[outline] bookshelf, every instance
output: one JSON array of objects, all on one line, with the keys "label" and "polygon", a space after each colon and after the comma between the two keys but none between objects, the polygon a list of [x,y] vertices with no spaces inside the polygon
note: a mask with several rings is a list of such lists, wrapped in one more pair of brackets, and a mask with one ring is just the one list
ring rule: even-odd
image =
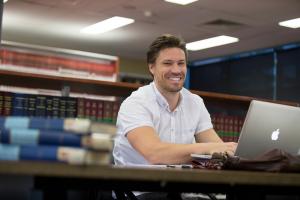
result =
[{"label": "bookshelf", "polygon": [[[102,122],[115,123],[118,107],[120,102],[113,90],[109,94],[94,86],[96,82],[106,81],[108,88],[110,83],[116,82],[119,75],[119,59],[115,56],[65,49],[18,43],[7,41],[3,41],[0,50],[0,103],[1,105],[0,114],[6,116],[27,116],[50,117],[61,118],[70,117],[87,118]],[[110,91],[111,89],[105,90]]]},{"label": "bookshelf", "polygon": [[7,41],[3,41],[0,50],[0,68],[9,71],[17,71],[32,74],[45,74],[53,76],[78,78],[94,80],[99,80],[116,81],[119,74],[119,61],[118,57],[103,54],[99,54],[88,52],[58,48],[26,44]]},{"label": "bookshelf", "polygon": [[[60,90],[64,87],[70,87],[70,91],[80,93],[86,93],[98,95],[104,95],[113,96],[124,97],[128,96],[142,85],[136,83],[114,82],[97,80],[93,80],[69,77],[58,77],[42,74],[37,74],[25,73],[14,71],[9,71],[0,69],[0,85],[8,85],[21,87],[38,88],[43,87],[41,88],[56,90]],[[266,101],[279,103],[299,107],[299,103],[286,101],[279,101],[267,99],[249,97],[211,92],[191,90],[191,92],[196,94],[200,96],[204,99],[206,103],[210,103],[224,107],[227,109],[247,109],[250,103],[253,99]]]},{"label": "bookshelf", "polygon": [[[10,68],[13,62],[8,65],[2,60],[0,67],[0,85],[38,89],[43,89],[59,91],[61,96],[68,96],[72,93],[82,94],[86,96],[90,95],[107,96],[117,97],[115,99],[116,103],[110,106],[104,102],[99,102],[97,108],[101,105],[101,109],[107,105],[108,105],[108,110],[112,110],[113,114],[110,114],[103,109],[99,115],[103,115],[102,119],[113,119],[106,121],[114,123],[117,115],[118,107],[122,99],[128,96],[134,91],[138,89],[142,84],[136,83],[120,82],[116,82],[118,71],[118,59],[115,57],[104,56],[106,57],[98,57],[98,59],[108,60],[113,63],[110,67],[114,67],[113,72],[116,72],[110,74],[110,78],[101,79],[101,77],[92,77],[62,74],[37,73],[30,71],[15,70]],[[295,106],[299,106],[300,103],[284,101],[277,101],[273,100],[226,94],[211,92],[190,90],[191,92],[200,96],[204,99],[206,105],[210,113],[216,130],[223,139],[227,141],[237,141],[245,116],[251,101],[253,99],[272,102]],[[70,53],[78,53],[57,49],[50,49],[56,59],[57,53],[66,54],[68,58],[73,59],[74,55],[70,55]],[[84,117],[89,116],[93,119],[98,119],[95,113],[84,114],[81,108],[80,115],[78,108],[77,117],[83,116]],[[48,54],[43,54],[41,58],[36,51],[38,49],[46,50],[41,47],[35,47],[34,51],[30,45],[30,52],[38,54],[39,63],[42,63],[41,59]],[[88,59],[90,56],[92,60],[95,59],[95,55],[81,55],[83,60]],[[46,63],[46,65],[52,67],[52,63]],[[93,105],[93,100],[87,104]],[[55,62],[59,62],[62,60],[55,60]],[[79,105],[79,100],[77,100],[77,105]],[[31,54],[28,58],[32,59]],[[31,65],[31,62],[25,64]]]},{"label": "bookshelf", "polygon": [[[37,88],[41,87],[47,89],[60,90],[64,87],[68,86],[72,92],[86,93],[98,95],[103,95],[123,97],[129,96],[130,94],[141,86],[141,84],[134,83],[118,82],[114,82],[98,80],[93,80],[77,78],[69,77],[56,77],[48,75],[42,74],[34,74],[3,70],[0,69],[0,84],[7,85],[17,86],[22,87]],[[224,106],[228,106],[228,108],[241,108],[247,109],[250,103],[253,99],[266,101],[279,103],[299,107],[300,103],[285,101],[277,101],[268,99],[256,98],[246,96],[242,96],[226,94],[211,92],[191,90],[191,92],[200,96],[207,102],[215,103]]]},{"label": "bookshelf", "polygon": [[15,71],[1,70],[0,68],[0,85],[8,85],[21,87],[36,88],[41,88],[55,90],[60,90],[65,87],[69,87],[71,92],[85,93],[98,95],[117,96],[122,97],[127,96],[133,91],[142,85],[137,84],[116,82],[98,80],[82,79],[84,78],[65,77],[53,76],[44,74],[40,74],[24,73]]},{"label": "bookshelf", "polygon": [[[114,96],[120,99],[128,96],[142,85],[135,83],[115,82],[67,77],[52,76],[43,74],[33,74],[14,71],[0,70],[0,85],[6,85],[33,88],[41,88],[53,90],[62,90],[67,87],[71,93],[83,93],[93,95]],[[251,97],[225,94],[210,92],[192,90],[192,92],[202,97],[211,115],[215,129],[220,136],[225,141],[237,141],[244,119],[250,103],[254,99],[278,103],[295,106],[299,106],[299,104],[294,102],[281,101],[277,101],[266,99],[259,99]],[[115,119],[111,122],[115,122],[117,110],[114,113],[114,117],[109,117]]]}]

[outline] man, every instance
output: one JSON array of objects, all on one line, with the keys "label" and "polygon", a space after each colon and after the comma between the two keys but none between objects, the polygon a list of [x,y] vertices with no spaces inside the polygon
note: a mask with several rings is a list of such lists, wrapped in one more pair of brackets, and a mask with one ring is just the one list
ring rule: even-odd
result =
[{"label": "man", "polygon": [[147,53],[147,61],[150,73],[153,77],[153,82],[146,86],[140,88],[129,96],[122,104],[118,113],[117,124],[118,131],[113,154],[116,165],[174,164],[189,163],[191,160],[190,153],[211,154],[215,152],[225,152],[233,154],[236,148],[236,143],[231,142],[225,143],[220,139],[214,130],[211,121],[210,116],[201,97],[197,95],[193,94],[183,87],[187,70],[187,53],[184,42],[172,35],[161,35],[151,44]]}]

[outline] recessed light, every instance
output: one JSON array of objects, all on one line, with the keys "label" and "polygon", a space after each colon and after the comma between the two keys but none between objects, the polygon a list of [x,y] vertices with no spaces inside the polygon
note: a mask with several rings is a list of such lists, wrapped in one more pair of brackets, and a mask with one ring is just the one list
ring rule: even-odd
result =
[{"label": "recessed light", "polygon": [[186,5],[192,3],[196,1],[199,1],[197,0],[164,0],[167,2],[174,3],[182,5]]},{"label": "recessed light", "polygon": [[279,25],[282,26],[290,28],[299,28],[300,26],[300,18],[297,18],[293,19],[285,21],[279,22]]},{"label": "recessed light", "polygon": [[224,35],[222,35],[220,36],[214,37],[206,39],[193,42],[189,43],[186,44],[186,47],[188,50],[195,51],[209,48],[223,45],[231,43],[237,42],[240,40],[237,38]]},{"label": "recessed light", "polygon": [[110,18],[91,25],[84,28],[79,31],[83,33],[93,34],[97,34],[107,32],[121,27],[132,23],[135,21],[133,19],[122,17],[117,16]]}]

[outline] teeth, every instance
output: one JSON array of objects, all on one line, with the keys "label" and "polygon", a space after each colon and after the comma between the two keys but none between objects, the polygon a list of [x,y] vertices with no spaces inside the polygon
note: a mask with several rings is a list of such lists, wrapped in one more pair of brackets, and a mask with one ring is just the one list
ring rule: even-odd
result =
[{"label": "teeth", "polygon": [[181,79],[178,77],[170,77],[172,78],[168,78],[174,81],[179,81]]}]

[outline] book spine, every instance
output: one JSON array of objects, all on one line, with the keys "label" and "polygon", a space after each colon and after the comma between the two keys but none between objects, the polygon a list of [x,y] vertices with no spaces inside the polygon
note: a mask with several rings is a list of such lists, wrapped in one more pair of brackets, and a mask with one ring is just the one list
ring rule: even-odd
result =
[{"label": "book spine", "polygon": [[98,109],[97,100],[91,100],[90,119],[95,121],[97,118]]},{"label": "book spine", "polygon": [[51,96],[46,96],[46,111],[45,116],[48,117],[53,117],[53,97]]},{"label": "book spine", "polygon": [[39,146],[23,146],[7,144],[0,144],[0,160],[9,160],[13,161],[24,160],[42,160],[53,161],[57,161],[57,147]]},{"label": "book spine", "polygon": [[73,118],[77,117],[77,100],[76,98],[68,97],[66,100],[66,117],[69,118]]},{"label": "book spine", "polygon": [[103,120],[103,116],[104,102],[101,100],[97,100],[97,120],[98,122],[102,122]]},{"label": "book spine", "polygon": [[9,92],[4,92],[4,104],[3,115],[6,116],[10,116],[12,112],[12,105],[13,93]]},{"label": "book spine", "polygon": [[19,128],[28,129],[32,129],[49,130],[64,131],[68,131],[80,134],[87,134],[90,132],[91,126],[91,121],[87,119],[83,119],[67,118],[63,119],[57,118],[50,118],[34,117],[28,118],[30,117],[17,117],[11,116],[9,117],[0,117],[0,128],[5,129]]},{"label": "book spine", "polygon": [[36,95],[28,95],[28,107],[27,116],[31,117],[36,116]]},{"label": "book spine", "polygon": [[98,62],[90,60],[89,61],[76,59],[67,58],[62,56],[45,55],[30,53],[32,52],[22,52],[10,50],[2,50],[1,55],[1,63],[6,64],[18,66],[34,71],[35,69],[47,71],[47,72],[51,71],[56,72],[60,72],[60,69],[64,73],[70,73],[76,75],[79,73],[87,75],[93,75],[110,76],[114,76],[117,72],[117,67],[116,62],[108,62],[106,61]]},{"label": "book spine", "polygon": [[117,120],[118,113],[120,106],[120,102],[119,101],[115,101],[114,103],[113,101],[112,116],[112,122],[115,124]]},{"label": "book spine", "polygon": [[59,118],[60,116],[60,97],[53,96],[52,99],[52,117],[55,118]]},{"label": "book spine", "polygon": [[103,121],[106,122],[111,123],[112,121],[112,115],[113,109],[112,111],[113,106],[113,102],[109,101],[104,101],[104,105],[103,116]]},{"label": "book spine", "polygon": [[27,94],[17,93],[13,93],[12,98],[12,115],[15,116],[25,116],[27,115],[27,111],[28,101]]},{"label": "book spine", "polygon": [[82,146],[91,149],[96,150],[107,151],[111,151],[113,147],[113,144],[112,135],[108,133],[93,133],[93,134],[86,136],[82,136],[82,138],[81,142]]},{"label": "book spine", "polygon": [[0,129],[0,142],[4,144],[27,145],[44,145],[55,146],[78,147],[82,147],[95,150],[107,151],[111,151],[113,146],[112,141],[111,135],[106,133],[95,133],[85,136],[74,134],[70,132],[50,131],[45,130],[27,129]]},{"label": "book spine", "polygon": [[67,97],[59,97],[59,117],[61,118],[65,118],[66,116],[66,107]]},{"label": "book spine", "polygon": [[15,161],[19,160],[20,148],[18,145],[14,145],[0,144],[0,160],[6,160]]},{"label": "book spine", "polygon": [[52,161],[60,161],[57,156],[59,147],[55,146],[27,146],[23,145],[25,146],[20,146],[20,149],[19,160],[35,160]]},{"label": "book spine", "polygon": [[40,161],[64,162],[69,164],[84,165],[86,164],[91,165],[101,165],[110,163],[110,154],[106,152],[91,151],[80,148],[53,146],[40,145],[38,146],[28,146],[5,144],[0,144],[0,160],[4,160],[17,161],[21,160]]},{"label": "book spine", "polygon": [[91,109],[92,111],[91,105],[92,107],[92,100],[90,99],[86,99],[85,97],[84,102],[84,117],[87,118],[91,118],[91,111],[92,113]]},{"label": "book spine", "polygon": [[4,92],[0,91],[0,116],[2,116],[4,112],[3,113],[4,107]]},{"label": "book spine", "polygon": [[84,118],[85,116],[85,99],[83,98],[78,98],[77,101],[77,117],[80,118]]},{"label": "book spine", "polygon": [[36,116],[41,117],[45,117],[46,115],[46,96],[41,95],[37,95],[36,98]]}]

